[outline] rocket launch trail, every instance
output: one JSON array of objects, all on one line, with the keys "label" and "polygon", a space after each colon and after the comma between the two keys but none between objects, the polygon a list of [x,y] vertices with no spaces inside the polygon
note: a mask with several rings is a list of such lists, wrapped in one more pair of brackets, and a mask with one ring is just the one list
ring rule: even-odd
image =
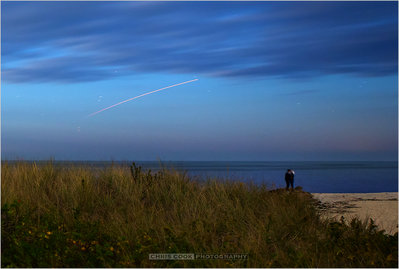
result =
[{"label": "rocket launch trail", "polygon": [[172,85],[162,88],[152,91],[139,95],[123,101],[117,103],[108,107],[102,109],[96,112],[94,112],[88,115],[88,117],[92,117],[93,116],[109,109],[117,106],[122,104],[142,97],[150,94],[164,90],[170,88],[185,84],[193,82],[198,80],[199,79],[195,79],[191,80],[176,84]]}]

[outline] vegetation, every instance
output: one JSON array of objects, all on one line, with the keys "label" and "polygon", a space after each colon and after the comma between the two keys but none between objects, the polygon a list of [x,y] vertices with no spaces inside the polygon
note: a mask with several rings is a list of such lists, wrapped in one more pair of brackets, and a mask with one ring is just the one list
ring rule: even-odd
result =
[{"label": "vegetation", "polygon": [[[57,167],[50,162],[40,166],[30,163],[19,162],[12,164],[4,162],[1,169],[2,187],[2,234],[2,267],[397,267],[398,257],[398,235],[387,235],[377,229],[373,222],[367,223],[355,220],[348,225],[343,221],[334,222],[320,218],[315,202],[309,193],[301,191],[269,190],[264,186],[225,181],[209,180],[205,182],[199,182],[175,171],[163,169],[156,173],[144,171],[134,165],[130,167],[111,166],[99,171],[88,167]],[[180,261],[172,260],[149,260],[149,253],[181,253],[224,254],[231,253],[248,254],[248,259],[200,259]]]}]

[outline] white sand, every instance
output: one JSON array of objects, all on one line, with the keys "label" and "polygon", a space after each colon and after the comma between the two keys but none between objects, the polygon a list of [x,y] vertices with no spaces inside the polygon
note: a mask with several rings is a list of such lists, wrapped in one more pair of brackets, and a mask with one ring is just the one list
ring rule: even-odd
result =
[{"label": "white sand", "polygon": [[398,192],[386,192],[384,193],[312,193],[313,197],[317,199],[322,203],[324,210],[324,215],[327,217],[332,217],[338,220],[343,216],[346,220],[350,221],[353,217],[357,217],[362,220],[372,218],[379,229],[384,229],[388,234],[393,234],[398,231]]}]

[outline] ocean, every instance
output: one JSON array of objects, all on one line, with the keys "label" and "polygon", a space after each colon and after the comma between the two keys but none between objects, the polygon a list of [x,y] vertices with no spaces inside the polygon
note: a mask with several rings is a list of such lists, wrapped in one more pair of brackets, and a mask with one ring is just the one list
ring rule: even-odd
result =
[{"label": "ocean", "polygon": [[[295,173],[294,186],[301,186],[304,191],[315,193],[359,193],[382,192],[398,192],[398,162],[276,162],[241,162],[199,161],[163,161],[161,165],[183,172],[196,179],[201,180],[212,178],[235,180],[245,182],[252,182],[256,184],[265,184],[272,189],[276,188],[285,187],[285,183],[284,176],[287,169],[293,169]],[[82,164],[89,165],[95,168],[102,168],[112,164],[108,161],[81,162],[53,161],[58,165],[66,165],[71,164],[78,165]],[[136,164],[141,166],[145,170],[150,169],[153,171],[159,170],[162,162],[136,161]],[[114,165],[130,165],[132,162],[119,162],[115,161]]]}]

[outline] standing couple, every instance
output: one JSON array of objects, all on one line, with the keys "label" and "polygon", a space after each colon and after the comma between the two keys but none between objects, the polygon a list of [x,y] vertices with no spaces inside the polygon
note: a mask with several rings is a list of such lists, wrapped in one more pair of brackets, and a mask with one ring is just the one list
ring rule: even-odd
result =
[{"label": "standing couple", "polygon": [[291,185],[291,189],[294,189],[293,185],[294,181],[294,177],[295,173],[293,170],[290,169],[289,168],[285,174],[286,188],[287,191],[289,189],[289,185]]}]

